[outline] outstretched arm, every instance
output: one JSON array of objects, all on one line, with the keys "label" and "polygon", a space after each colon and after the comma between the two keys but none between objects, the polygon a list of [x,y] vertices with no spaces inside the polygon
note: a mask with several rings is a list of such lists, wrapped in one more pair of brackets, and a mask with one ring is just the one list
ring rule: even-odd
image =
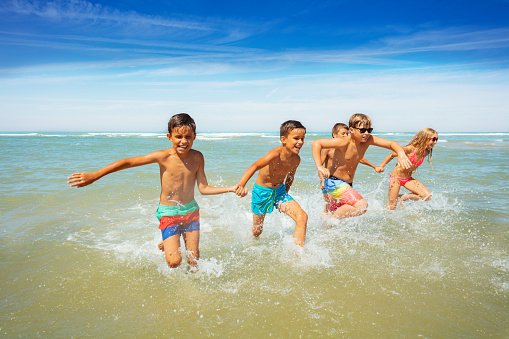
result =
[{"label": "outstretched arm", "polygon": [[72,187],[83,187],[91,184],[104,176],[114,172],[133,167],[135,167],[158,162],[161,152],[162,151],[157,151],[147,155],[124,159],[120,160],[108,165],[105,167],[92,173],[86,173],[82,172],[74,173],[68,177],[67,183]]},{"label": "outstretched arm", "polygon": [[398,155],[394,152],[393,152],[389,154],[382,162],[380,166],[383,167],[385,167],[393,158],[397,156]]},{"label": "outstretched arm", "polygon": [[204,156],[200,153],[199,157],[200,164],[197,173],[197,185],[199,190],[202,195],[213,195],[225,193],[230,192],[236,192],[238,185],[227,187],[216,187],[208,185],[207,179],[205,174],[204,165]]},{"label": "outstretched arm", "polygon": [[376,166],[367,160],[368,159],[363,158],[360,160],[360,164],[361,163],[368,166],[372,167],[375,171],[375,172],[379,173],[384,172],[384,168],[381,166]]},{"label": "outstretched arm", "polygon": [[243,188],[254,174],[255,173],[262,168],[269,164],[269,162],[278,156],[278,152],[277,148],[270,150],[266,155],[253,163],[244,173],[238,183],[239,188]]},{"label": "outstretched arm", "polygon": [[396,142],[373,136],[372,135],[373,141],[373,145],[393,150],[397,154],[398,158],[398,164],[401,168],[406,169],[407,169],[411,168],[412,164],[406,155],[402,147]]}]

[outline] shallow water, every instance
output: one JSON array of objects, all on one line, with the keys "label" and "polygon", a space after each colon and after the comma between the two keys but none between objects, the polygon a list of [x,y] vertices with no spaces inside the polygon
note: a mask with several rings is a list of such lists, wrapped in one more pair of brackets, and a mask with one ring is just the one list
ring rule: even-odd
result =
[{"label": "shallow water", "polygon": [[[0,333],[9,336],[35,337],[110,336],[120,335],[167,337],[269,337],[392,337],[396,336],[449,337],[507,337],[509,333],[508,177],[509,133],[442,133],[434,152],[433,171],[427,161],[413,175],[435,194],[430,202],[410,202],[394,211],[384,211],[389,174],[395,164],[395,159],[382,175],[360,164],[354,186],[369,202],[369,211],[361,217],[336,222],[328,231],[320,218],[323,202],[310,150],[310,142],[328,134],[308,133],[291,194],[310,215],[305,250],[297,257],[292,243],[293,221],[277,212],[267,216],[262,237],[254,240],[249,232],[251,223],[250,194],[241,200],[232,194],[196,197],[201,209],[200,272],[190,274],[186,265],[172,270],[167,267],[162,254],[156,247],[160,234],[155,213],[159,191],[157,164],[114,173],[83,189],[71,189],[66,184],[67,175],[76,171],[93,171],[116,160],[170,147],[163,133],[41,133],[0,134],[2,161],[0,165],[1,264]],[[248,166],[280,141],[275,133],[202,133],[193,146],[205,155],[207,177],[211,185],[234,185]],[[384,149],[369,148],[365,158],[378,165],[389,152]],[[405,144],[412,138],[412,133],[382,133],[377,135]]]}]

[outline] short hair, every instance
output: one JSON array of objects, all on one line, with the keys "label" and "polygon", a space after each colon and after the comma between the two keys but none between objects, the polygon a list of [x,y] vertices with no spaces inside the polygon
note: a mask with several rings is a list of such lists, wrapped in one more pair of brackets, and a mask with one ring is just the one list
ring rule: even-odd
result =
[{"label": "short hair", "polygon": [[360,113],[354,113],[350,118],[349,123],[349,127],[357,127],[360,125],[366,125],[367,129],[371,127],[371,120],[367,115]]},{"label": "short hair", "polygon": [[341,129],[345,129],[348,130],[348,126],[346,124],[342,123],[337,123],[333,126],[332,131],[332,136],[334,136],[334,134],[338,134]]},{"label": "short hair", "polygon": [[173,129],[176,128],[185,126],[190,127],[193,131],[193,133],[196,133],[196,125],[194,119],[186,113],[178,113],[180,114],[176,114],[171,117],[168,123],[168,131],[171,135]]},{"label": "short hair", "polygon": [[289,120],[281,124],[280,129],[280,137],[284,136],[286,137],[292,130],[297,129],[302,129],[306,130],[306,129],[299,121],[293,120]]}]

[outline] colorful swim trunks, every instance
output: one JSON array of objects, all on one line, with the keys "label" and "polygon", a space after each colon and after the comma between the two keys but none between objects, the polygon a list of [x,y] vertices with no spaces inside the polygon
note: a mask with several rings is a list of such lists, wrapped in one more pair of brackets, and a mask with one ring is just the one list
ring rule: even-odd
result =
[{"label": "colorful swim trunks", "polygon": [[272,213],[274,206],[278,207],[278,205],[285,202],[295,200],[286,192],[286,186],[283,184],[276,188],[268,188],[255,184],[253,188],[252,195],[251,207],[253,213],[259,215],[263,215],[267,213]]},{"label": "colorful swim trunks", "polygon": [[332,176],[325,180],[325,190],[331,195],[333,199],[331,200],[330,207],[331,212],[335,210],[343,205],[347,204],[352,206],[364,198],[352,188],[351,184],[348,183],[336,177]]},{"label": "colorful swim trunks", "polygon": [[162,235],[162,239],[164,240],[176,234],[181,234],[186,232],[198,230],[200,229],[199,216],[199,207],[194,199],[186,205],[170,206],[160,204],[156,212],[156,216],[160,222],[159,229],[161,229]]}]

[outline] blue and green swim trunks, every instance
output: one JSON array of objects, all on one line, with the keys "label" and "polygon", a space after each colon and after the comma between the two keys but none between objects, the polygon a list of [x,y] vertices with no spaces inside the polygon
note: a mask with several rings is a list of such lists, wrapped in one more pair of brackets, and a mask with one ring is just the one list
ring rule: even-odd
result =
[{"label": "blue and green swim trunks", "polygon": [[169,206],[160,204],[156,212],[156,216],[160,222],[159,228],[162,233],[162,239],[164,240],[176,234],[180,234],[191,231],[195,231],[200,229],[199,214],[199,206],[194,199],[186,205]]},{"label": "blue and green swim trunks", "polygon": [[274,206],[278,207],[282,203],[294,200],[288,193],[286,190],[286,186],[283,184],[276,188],[271,188],[260,186],[255,183],[253,187],[252,196],[251,207],[253,213],[259,215],[263,215],[267,213],[272,213]]}]

